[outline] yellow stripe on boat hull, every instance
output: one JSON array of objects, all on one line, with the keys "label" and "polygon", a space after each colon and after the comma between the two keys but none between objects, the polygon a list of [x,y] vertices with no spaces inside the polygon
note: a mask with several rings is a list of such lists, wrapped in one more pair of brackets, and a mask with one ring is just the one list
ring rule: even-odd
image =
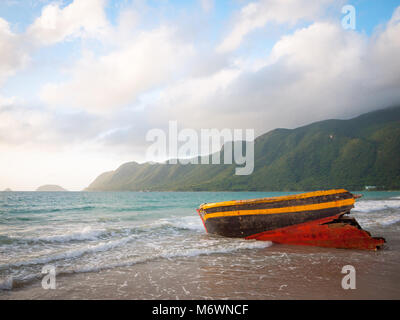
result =
[{"label": "yellow stripe on boat hull", "polygon": [[[262,209],[248,210],[241,210],[221,212],[210,213],[203,216],[204,221],[210,218],[224,217],[231,216],[253,215],[262,214],[273,214],[286,213],[297,212],[312,211],[332,208],[337,207],[341,207],[354,205],[355,201],[356,200],[353,198],[337,201],[321,203],[306,205],[285,207],[279,208]],[[217,205],[221,207],[221,204]],[[204,207],[200,208],[204,210]],[[339,189],[335,191],[340,191]],[[334,194],[333,192],[329,194]]]},{"label": "yellow stripe on boat hull", "polygon": [[344,193],[349,191],[342,189],[335,189],[337,190],[318,191],[300,194],[270,198],[265,198],[246,200],[237,200],[229,201],[214,203],[209,203],[201,205],[200,208],[205,210],[206,209],[217,207],[245,204],[266,203],[278,201],[284,201],[288,200],[303,199],[313,197],[330,195]]}]

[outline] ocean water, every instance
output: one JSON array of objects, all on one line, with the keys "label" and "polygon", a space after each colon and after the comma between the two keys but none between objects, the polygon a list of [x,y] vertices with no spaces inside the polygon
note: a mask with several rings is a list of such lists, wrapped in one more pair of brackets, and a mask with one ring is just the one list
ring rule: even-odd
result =
[{"label": "ocean water", "polygon": [[[263,258],[277,250],[282,254],[307,257],[312,256],[314,260],[306,260],[314,265],[322,256],[331,257],[342,254],[344,250],[332,249],[314,249],[302,248],[296,249],[267,242],[230,239],[206,234],[202,223],[195,210],[201,203],[284,195],[289,193],[269,192],[68,192],[53,193],[48,192],[0,192],[0,298],[5,297],[14,291],[22,292],[39,283],[43,276],[41,272],[44,265],[56,266],[57,276],[106,274],[120,269],[144,268],[148,270],[161,264],[167,268],[178,261],[199,261],[206,258],[207,263],[214,265],[221,260],[231,266],[250,256],[256,257],[252,263],[255,268],[260,270],[271,261]],[[352,251],[358,259],[383,259],[384,263],[395,264],[399,261],[400,219],[400,192],[365,192],[363,197],[357,202],[352,214],[362,226],[374,235],[386,237],[388,242],[384,249],[376,253]],[[296,262],[287,265],[287,256],[283,255],[280,264],[289,268],[296,266]],[[176,298],[172,295],[165,298]]]}]

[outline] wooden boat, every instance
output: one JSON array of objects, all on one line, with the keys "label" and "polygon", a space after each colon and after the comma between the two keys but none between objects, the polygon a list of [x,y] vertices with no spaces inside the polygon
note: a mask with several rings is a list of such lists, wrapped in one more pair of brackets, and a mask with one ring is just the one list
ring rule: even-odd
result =
[{"label": "wooden boat", "polygon": [[304,245],[339,248],[346,248],[375,250],[379,248],[385,243],[385,239],[371,237],[370,233],[362,229],[355,219],[346,216],[354,206],[355,200],[362,196],[353,194],[343,189],[318,191],[294,195],[278,197],[246,200],[240,200],[202,204],[197,210],[207,232],[213,234],[229,237],[236,237],[268,241],[285,244]]}]

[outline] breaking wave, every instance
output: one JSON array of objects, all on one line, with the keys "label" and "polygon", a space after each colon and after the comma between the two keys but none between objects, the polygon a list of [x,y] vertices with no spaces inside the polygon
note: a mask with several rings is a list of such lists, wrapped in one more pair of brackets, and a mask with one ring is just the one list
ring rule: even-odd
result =
[{"label": "breaking wave", "polygon": [[107,269],[130,266],[140,263],[148,262],[160,259],[170,259],[182,257],[193,257],[203,255],[219,254],[229,253],[241,250],[261,249],[269,247],[272,245],[272,242],[267,241],[241,240],[240,244],[235,241],[228,246],[221,245],[209,248],[200,248],[180,249],[169,251],[161,252],[157,254],[151,255],[147,257],[140,257],[134,260],[124,262],[120,262],[112,264],[108,264],[97,266],[77,268],[69,272],[78,273],[95,272]]},{"label": "breaking wave", "polygon": [[56,254],[45,256],[47,257],[40,257],[29,260],[18,261],[7,264],[0,265],[0,270],[5,269],[12,267],[28,266],[33,265],[39,264],[43,264],[60,260],[77,258],[85,254],[92,253],[107,251],[126,244],[134,238],[134,236],[121,239],[112,241],[104,242],[94,245],[72,250],[68,250],[64,252]]},{"label": "breaking wave", "polygon": [[165,224],[180,229],[185,229],[195,231],[204,231],[204,227],[202,223],[200,218],[196,216],[192,217],[184,217],[177,219],[171,220],[173,219],[165,219]]},{"label": "breaking wave", "polygon": [[[166,249],[158,253],[146,256],[138,257],[130,260],[113,263],[97,264],[84,267],[75,267],[58,270],[56,275],[63,275],[77,273],[85,273],[94,272],[121,267],[128,267],[136,264],[145,263],[161,259],[170,259],[184,257],[193,257],[202,255],[223,254],[230,253],[241,250],[263,249],[271,246],[272,242],[266,241],[244,240],[235,239],[227,243],[223,243],[201,248],[192,248]],[[129,238],[122,241],[100,245],[85,249],[75,250],[58,255],[10,264],[0,266],[0,269],[13,266],[14,267],[36,264],[45,264],[56,260],[80,256],[89,252],[97,252],[111,249],[129,242]],[[0,290],[10,290],[15,287],[19,287],[30,283],[36,279],[40,279],[41,274],[37,273],[18,277],[9,276],[5,279],[0,281]]]},{"label": "breaking wave", "polygon": [[64,243],[80,241],[86,241],[105,240],[114,236],[119,235],[125,236],[139,234],[137,233],[154,231],[157,229],[165,229],[188,230],[200,232],[204,232],[204,227],[201,221],[198,217],[183,217],[175,219],[161,219],[153,222],[138,224],[135,226],[128,227],[116,226],[113,228],[110,227],[101,229],[93,229],[90,227],[85,227],[79,231],[69,230],[62,234],[52,234],[47,236],[27,237],[22,238],[17,236],[0,236],[0,243],[9,244],[14,242],[25,243]]},{"label": "breaking wave", "polygon": [[400,209],[400,200],[365,200],[363,201],[359,201],[355,203],[355,206],[354,211],[361,212],[370,212],[386,210],[395,209],[393,210]]},{"label": "breaking wave", "polygon": [[33,238],[29,238],[25,240],[35,242],[68,242],[73,241],[94,240],[99,239],[100,236],[107,234],[107,230],[93,230],[90,228],[84,228],[82,231],[78,232],[71,232],[61,235],[53,235],[41,237]]},{"label": "breaking wave", "polygon": [[3,280],[0,280],[0,290],[11,290],[13,287],[13,278],[14,277],[10,276]]},{"label": "breaking wave", "polygon": [[396,224],[400,222],[400,216],[389,216],[382,219],[378,222],[383,226],[388,226]]}]

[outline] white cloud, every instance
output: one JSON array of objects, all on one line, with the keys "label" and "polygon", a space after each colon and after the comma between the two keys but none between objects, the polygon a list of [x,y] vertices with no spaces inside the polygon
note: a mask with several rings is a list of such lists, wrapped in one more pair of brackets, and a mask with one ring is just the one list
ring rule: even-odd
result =
[{"label": "white cloud", "polygon": [[105,36],[109,30],[108,22],[106,18],[104,10],[105,0],[75,0],[64,8],[60,8],[59,4],[52,3],[44,7],[41,16],[36,19],[28,28],[26,32],[17,34],[12,31],[8,22],[0,17],[0,88],[8,78],[27,65],[31,59],[30,56],[34,50],[34,47],[39,47],[45,45],[50,45],[64,40],[70,37],[96,37]]},{"label": "white cloud", "polygon": [[59,4],[55,3],[51,3],[43,8],[41,16],[36,19],[27,31],[27,35],[31,40],[40,45],[50,45],[64,40],[69,37],[97,37],[105,33],[108,27],[108,22],[104,10],[105,0],[75,0],[64,8],[60,8]]},{"label": "white cloud", "polygon": [[120,153],[110,145],[106,153],[103,142],[96,139],[98,133],[113,125],[109,119],[94,118],[84,114],[59,114],[46,109],[30,108],[17,102],[15,98],[0,98],[0,167],[4,169],[0,171],[0,190],[10,187],[14,190],[34,190],[39,186],[45,184],[60,184],[69,190],[82,190],[88,183],[105,170],[110,170],[127,161],[132,159],[132,153]]},{"label": "white cloud", "polygon": [[200,0],[202,8],[205,12],[207,12],[211,11],[214,7],[214,0]]},{"label": "white cloud", "polygon": [[221,125],[232,124],[228,121],[222,120],[219,116],[215,117],[219,112],[219,101],[224,98],[233,82],[240,76],[241,70],[237,68],[224,68],[212,74],[194,78],[185,79],[169,86],[161,93],[158,99],[155,103],[157,109],[150,111],[153,115],[152,120],[154,125],[157,126],[164,124],[169,120],[177,120],[180,124],[188,127],[197,129],[211,127],[217,122]]},{"label": "white cloud", "polygon": [[331,3],[333,0],[261,0],[256,2],[252,2],[243,7],[234,22],[232,30],[217,48],[217,52],[222,53],[228,52],[234,50],[239,47],[245,36],[256,29],[263,27],[269,22],[273,22],[281,24],[286,23],[293,24],[303,19],[315,20],[323,10],[327,4]]},{"label": "white cloud", "polygon": [[88,53],[71,71],[72,80],[68,82],[59,84],[49,84],[45,86],[41,94],[42,99],[49,105],[60,105],[81,108],[95,112],[106,112],[133,102],[143,92],[174,78],[179,72],[184,64],[184,59],[193,52],[191,46],[180,42],[175,36],[173,29],[164,26],[154,30],[141,32],[133,39],[109,54],[98,57]]},{"label": "white cloud", "polygon": [[[391,19],[388,23],[386,29],[380,32],[373,38],[369,49],[371,53],[369,62],[372,67],[377,73],[374,74],[370,73],[370,80],[382,88],[391,88],[392,84],[397,84],[397,88],[400,92],[400,85],[399,87],[400,77],[400,6],[394,12]],[[375,66],[380,66],[380,68],[375,68]]]},{"label": "white cloud", "polygon": [[[356,116],[362,113],[400,103],[400,29],[400,7],[385,28],[370,38],[357,32],[344,30],[339,23],[318,22],[281,38],[274,46],[269,56],[257,64],[243,63],[229,67],[212,75],[187,80],[169,87],[155,104],[153,121],[171,119],[178,120],[182,127],[205,128],[254,128],[260,134],[277,127],[294,127],[329,118],[343,118]],[[221,77],[222,73],[230,77]]]},{"label": "white cloud", "polygon": [[1,18],[0,19],[0,87],[7,78],[15,74],[17,70],[21,69],[29,61],[29,57],[22,43],[20,36],[12,32],[9,25],[7,21]]},{"label": "white cloud", "polygon": [[1,109],[1,108],[13,105],[15,103],[16,99],[16,97],[4,97],[0,95],[0,111]]},{"label": "white cloud", "polygon": [[48,127],[48,122],[47,115],[37,111],[21,108],[17,108],[9,104],[5,106],[0,106],[0,145],[10,145],[8,146],[23,144],[30,141],[31,139],[36,141],[40,140],[42,136],[46,134],[46,131],[41,129]]}]

